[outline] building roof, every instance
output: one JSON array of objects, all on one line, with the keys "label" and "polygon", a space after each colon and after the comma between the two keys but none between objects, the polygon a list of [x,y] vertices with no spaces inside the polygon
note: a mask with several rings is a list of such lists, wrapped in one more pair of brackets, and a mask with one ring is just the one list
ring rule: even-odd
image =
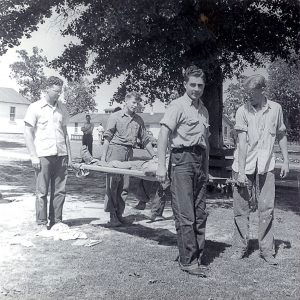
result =
[{"label": "building roof", "polygon": [[32,103],[27,99],[21,95],[15,90],[11,88],[0,87],[0,102],[11,103],[19,104],[23,104],[28,105]]},{"label": "building roof", "polygon": [[[164,114],[162,113],[156,113],[152,114],[148,113],[141,113],[137,114],[140,115],[144,121],[145,125],[154,124],[158,124],[162,118]],[[106,124],[108,117],[109,119],[110,114],[104,113],[90,113],[91,118],[91,122],[96,123],[100,123],[100,122],[104,125]],[[85,117],[87,113],[83,112],[75,115],[71,117],[69,123],[84,123],[86,119],[85,118]]]}]

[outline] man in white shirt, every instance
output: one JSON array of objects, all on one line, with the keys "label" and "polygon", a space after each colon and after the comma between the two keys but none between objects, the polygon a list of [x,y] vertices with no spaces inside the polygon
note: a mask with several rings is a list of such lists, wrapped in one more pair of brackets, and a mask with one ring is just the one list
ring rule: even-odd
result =
[{"label": "man in white shirt", "polygon": [[[47,79],[45,92],[39,101],[34,102],[29,106],[24,120],[25,124],[25,139],[27,147],[31,157],[32,164],[36,172],[36,221],[38,225],[47,225],[47,215],[51,226],[62,221],[62,211],[66,193],[65,188],[67,177],[67,167],[71,165],[71,153],[70,144],[67,132],[68,114],[65,105],[58,100],[62,91],[63,81],[55,76],[52,76]],[[47,214],[47,198],[50,187],[50,195],[49,214]]]},{"label": "man in white shirt", "polygon": [[103,133],[104,135],[104,130],[105,132],[103,125],[102,127],[102,123],[101,122],[97,128],[99,140],[102,145],[104,141],[104,140]]},{"label": "man in white shirt", "polygon": [[233,243],[234,249],[232,258],[237,259],[242,258],[247,255],[249,239],[249,225],[250,203],[257,198],[259,221],[258,236],[260,255],[269,265],[276,265],[273,228],[275,189],[275,177],[274,173],[275,163],[273,148],[276,136],[278,140],[284,160],[280,175],[282,178],[286,177],[289,171],[286,130],[283,120],[282,108],[279,104],[267,99],[264,94],[265,78],[260,75],[253,75],[245,80],[244,86],[249,95],[249,101],[237,109],[235,129],[238,135],[237,147],[234,155],[233,170],[233,176],[236,180],[237,184],[234,188],[233,199],[234,197],[234,238]]}]

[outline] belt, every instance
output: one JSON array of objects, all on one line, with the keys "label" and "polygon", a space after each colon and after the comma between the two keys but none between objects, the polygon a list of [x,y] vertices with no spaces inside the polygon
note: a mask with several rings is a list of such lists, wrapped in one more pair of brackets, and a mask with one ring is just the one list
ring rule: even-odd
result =
[{"label": "belt", "polygon": [[197,153],[204,152],[206,150],[203,146],[197,145],[193,145],[195,146],[184,147],[178,148],[174,148],[170,151],[173,153],[179,153],[188,152]]}]

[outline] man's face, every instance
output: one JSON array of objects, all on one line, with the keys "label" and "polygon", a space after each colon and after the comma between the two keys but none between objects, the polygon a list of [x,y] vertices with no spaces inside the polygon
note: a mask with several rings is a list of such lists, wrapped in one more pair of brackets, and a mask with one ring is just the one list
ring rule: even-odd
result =
[{"label": "man's face", "polygon": [[261,104],[262,100],[261,96],[262,94],[262,89],[260,88],[248,88],[250,89],[246,89],[246,91],[249,96],[248,100],[251,104],[251,105],[255,107],[256,106]]},{"label": "man's face", "polygon": [[126,107],[127,107],[129,111],[134,112],[136,111],[140,102],[134,97],[129,97],[131,98],[127,98],[126,101]]},{"label": "man's face", "polygon": [[86,117],[86,121],[89,123],[91,119],[89,115],[87,116]]},{"label": "man's face", "polygon": [[194,100],[198,100],[202,95],[204,90],[205,85],[204,80],[200,77],[190,76],[187,82],[184,82],[184,86],[186,90],[187,95],[194,101]]},{"label": "man's face", "polygon": [[50,99],[54,101],[58,100],[59,97],[62,91],[62,86],[58,85],[52,85],[47,88],[47,93]]}]

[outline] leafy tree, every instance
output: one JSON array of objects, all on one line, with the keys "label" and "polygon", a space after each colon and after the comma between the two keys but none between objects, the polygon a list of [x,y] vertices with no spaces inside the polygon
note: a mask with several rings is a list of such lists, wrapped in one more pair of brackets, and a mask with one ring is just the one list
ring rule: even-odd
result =
[{"label": "leafy tree", "polygon": [[27,98],[32,102],[34,102],[40,99],[41,92],[46,78],[44,72],[44,67],[48,64],[46,56],[42,56],[42,50],[39,50],[38,47],[33,47],[31,56],[26,50],[16,50],[19,55],[19,60],[10,65],[11,72],[10,76],[16,80],[18,84],[21,88],[20,93]]},{"label": "leafy tree", "polygon": [[[29,36],[31,32],[37,29],[37,24],[54,11],[68,22],[68,26],[63,30],[61,34],[76,36],[81,42],[68,45],[62,55],[51,63],[59,69],[64,76],[70,80],[74,80],[86,74],[95,74],[93,84],[98,85],[119,76],[124,76],[124,80],[114,97],[114,101],[123,101],[126,91],[134,89],[146,95],[150,102],[157,98],[167,102],[174,90],[182,91],[182,79],[181,68],[193,63],[202,67],[208,75],[208,82],[204,97],[211,116],[213,136],[217,140],[213,143],[218,144],[221,139],[222,93],[222,79],[240,73],[247,64],[259,66],[264,64],[266,55],[271,61],[278,57],[286,59],[290,56],[290,51],[299,52],[300,4],[299,0],[127,0],[52,0],[13,0],[1,2],[0,24],[6,25],[0,27],[0,53],[4,53],[7,48],[17,44],[23,35]],[[74,12],[78,12],[77,17]]]},{"label": "leafy tree", "polygon": [[242,82],[244,78],[242,75],[237,83],[231,83],[226,90],[226,97],[223,104],[223,111],[226,116],[231,120],[234,121],[235,117],[236,111],[240,105],[241,106],[245,102],[247,98],[247,94],[243,87]]},{"label": "leafy tree", "polygon": [[298,60],[296,64],[289,64],[281,59],[271,63],[268,69],[269,76],[268,87],[268,95],[269,99],[277,102],[281,104],[283,109],[285,120],[286,126],[287,124],[288,137],[290,141],[300,141],[300,61]]},{"label": "leafy tree", "polygon": [[71,116],[83,112],[95,112],[96,110],[95,94],[88,81],[82,78],[77,81],[69,82],[67,86],[64,89],[64,96],[67,108]]}]

